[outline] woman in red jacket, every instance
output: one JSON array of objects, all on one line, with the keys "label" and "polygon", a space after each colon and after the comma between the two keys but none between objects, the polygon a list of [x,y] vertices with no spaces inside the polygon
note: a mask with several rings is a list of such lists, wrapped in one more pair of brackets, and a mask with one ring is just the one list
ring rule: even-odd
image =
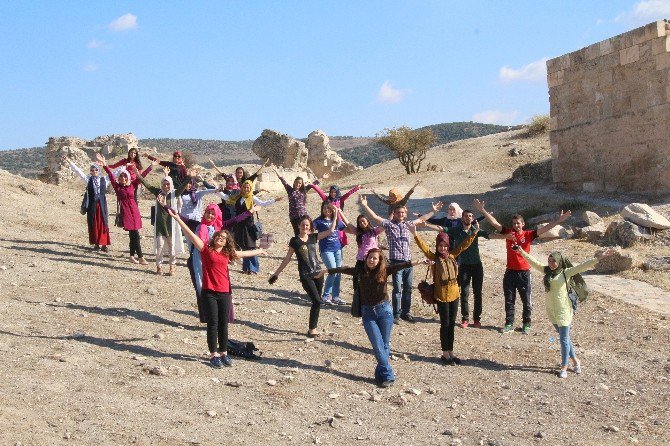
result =
[{"label": "woman in red jacket", "polygon": [[[97,154],[97,158],[107,173],[113,188],[115,190],[120,209],[122,226],[124,230],[128,231],[130,240],[129,243],[130,256],[129,261],[132,263],[148,264],[143,256],[140,241],[140,236],[139,231],[142,227],[141,215],[135,197],[135,191],[139,182],[137,178],[133,181],[130,172],[125,168],[121,168],[117,169],[116,174],[107,166],[105,157],[101,154]],[[150,172],[153,166],[159,164],[153,161],[151,166],[140,174],[143,178]],[[130,165],[131,170],[134,169],[134,165]]]}]

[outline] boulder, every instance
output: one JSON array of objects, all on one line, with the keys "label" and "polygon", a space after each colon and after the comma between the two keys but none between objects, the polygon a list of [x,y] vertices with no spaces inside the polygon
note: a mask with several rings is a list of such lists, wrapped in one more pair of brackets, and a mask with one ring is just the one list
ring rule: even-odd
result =
[{"label": "boulder", "polygon": [[646,204],[638,203],[632,203],[625,207],[620,211],[620,215],[624,218],[636,224],[647,228],[660,229],[670,229],[670,221],[665,217]]},{"label": "boulder", "polygon": [[600,259],[595,268],[595,271],[602,273],[614,273],[624,271],[630,269],[636,265],[636,257],[630,252],[625,252],[620,249],[616,249],[616,253],[610,256],[605,257],[601,257],[605,249],[596,250],[595,257]]},{"label": "boulder", "polygon": [[594,212],[590,211],[584,211],[581,215],[582,219],[586,222],[587,226],[593,226],[599,223],[603,223],[603,220],[599,215]]},{"label": "boulder", "polygon": [[263,160],[269,159],[272,164],[286,168],[300,169],[304,170],[307,166],[308,152],[304,143],[288,135],[269,129],[265,129],[259,137],[254,142],[251,150]]},{"label": "boulder", "polygon": [[541,223],[545,223],[553,221],[559,218],[561,212],[553,212],[533,217],[525,220],[526,226],[530,226],[537,225]]},{"label": "boulder", "polygon": [[[569,238],[569,235],[567,231],[564,227],[560,225],[556,225],[555,227],[539,236],[539,239],[544,240],[551,240],[560,238],[565,239]],[[536,228],[540,229],[549,223],[545,223],[540,225]]]},{"label": "boulder", "polygon": [[333,180],[340,178],[355,172],[363,168],[342,159],[342,157],[332,150],[329,144],[329,138],[322,130],[315,130],[308,135],[306,146],[308,153],[308,166],[317,177]]},{"label": "boulder", "polygon": [[670,271],[670,257],[666,256],[667,257],[653,257],[649,259],[642,264],[642,268],[646,270],[666,271]]},{"label": "boulder", "polygon": [[580,233],[590,242],[595,242],[599,240],[604,237],[606,231],[606,227],[602,221],[596,224],[582,228],[581,227]]},{"label": "boulder", "polygon": [[611,242],[626,248],[633,246],[635,244],[651,238],[652,236],[647,228],[644,228],[628,221],[615,221],[610,223],[605,232],[605,237]]}]

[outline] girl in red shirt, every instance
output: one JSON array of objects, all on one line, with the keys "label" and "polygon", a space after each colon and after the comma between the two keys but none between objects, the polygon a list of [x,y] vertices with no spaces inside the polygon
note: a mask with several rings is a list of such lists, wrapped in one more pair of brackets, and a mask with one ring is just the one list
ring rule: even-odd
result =
[{"label": "girl in red shirt", "polygon": [[229,262],[238,258],[249,257],[266,254],[265,250],[260,249],[244,251],[236,251],[234,241],[230,232],[226,230],[220,230],[214,233],[207,244],[191,231],[187,224],[182,220],[176,212],[169,207],[165,207],[166,211],[177,221],[183,232],[200,253],[202,264],[202,297],[207,323],[207,341],[210,353],[210,365],[215,368],[220,368],[224,366],[232,366],[232,361],[227,354],[228,330],[228,317],[232,299],[229,272]]}]

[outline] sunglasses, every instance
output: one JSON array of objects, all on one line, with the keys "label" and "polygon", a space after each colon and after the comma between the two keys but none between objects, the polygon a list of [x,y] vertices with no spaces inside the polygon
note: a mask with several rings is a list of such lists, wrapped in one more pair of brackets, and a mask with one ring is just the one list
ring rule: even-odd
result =
[{"label": "sunglasses", "polygon": [[172,157],[177,158],[182,158],[182,155],[175,155]]}]

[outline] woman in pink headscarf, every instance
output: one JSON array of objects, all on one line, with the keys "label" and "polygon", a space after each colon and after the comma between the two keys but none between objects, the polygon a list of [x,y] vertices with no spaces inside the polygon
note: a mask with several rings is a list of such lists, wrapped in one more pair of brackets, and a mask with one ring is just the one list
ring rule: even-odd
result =
[{"label": "woman in pink headscarf", "polygon": [[[206,245],[214,233],[222,229],[227,229],[251,216],[253,212],[257,212],[259,208],[253,207],[252,210],[236,216],[228,220],[223,220],[221,211],[218,205],[212,203],[205,208],[201,222],[197,227],[195,233]],[[207,322],[205,316],[203,303],[201,298],[202,284],[202,263],[199,251],[191,244],[190,249],[190,256],[187,262],[197,299],[199,317],[201,322]]]}]

